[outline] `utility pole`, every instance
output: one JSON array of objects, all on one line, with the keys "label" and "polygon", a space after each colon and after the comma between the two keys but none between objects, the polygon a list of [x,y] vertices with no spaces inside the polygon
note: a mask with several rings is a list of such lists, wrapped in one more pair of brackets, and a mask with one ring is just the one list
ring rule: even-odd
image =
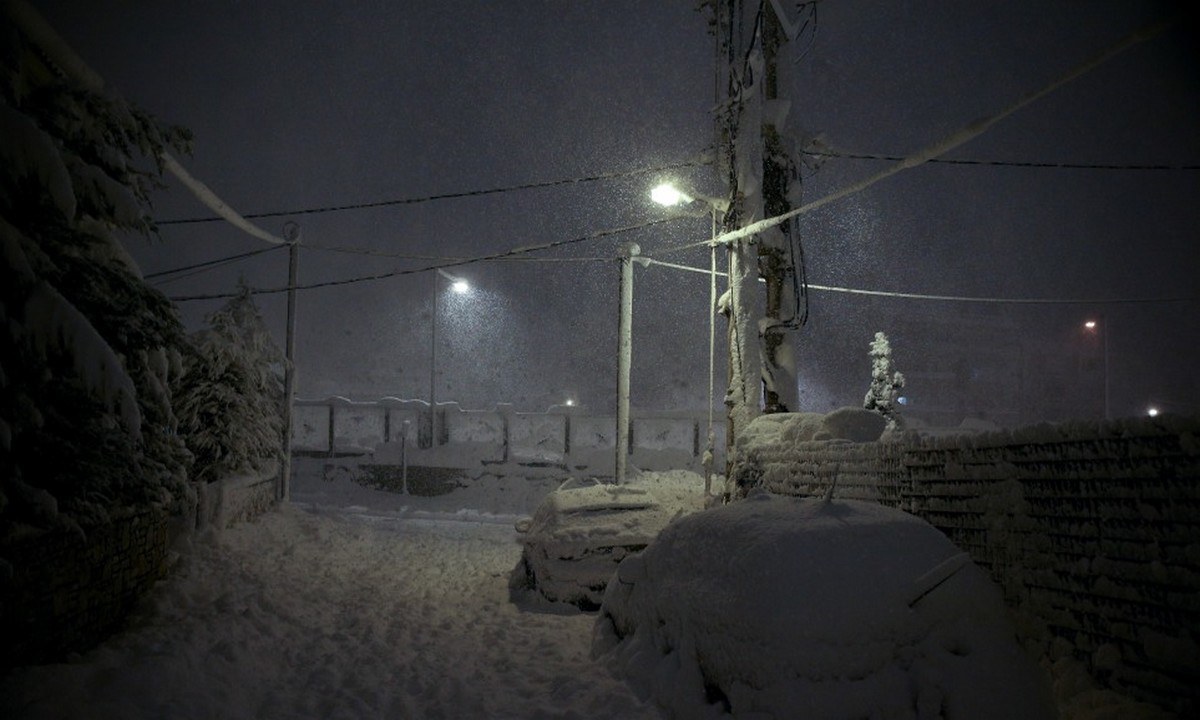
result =
[{"label": "utility pole", "polygon": [[616,426],[615,441],[615,483],[620,484],[625,483],[629,446],[630,385],[632,344],[633,261],[640,253],[640,247],[635,243],[626,243],[621,247],[620,266],[620,299],[618,325],[618,365]]},{"label": "utility pole", "polygon": [[[713,27],[716,37],[716,68],[718,169],[728,183],[730,203],[721,230],[730,231],[787,210],[791,165],[779,133],[788,106],[779,97],[780,82],[776,59],[787,37],[773,1],[713,0]],[[761,412],[796,411],[797,395],[794,354],[785,332],[794,324],[797,305],[791,239],[787,230],[774,229],[751,238],[737,241],[728,246],[729,287],[722,309],[729,319],[729,384],[727,394],[727,475],[731,469],[737,435]],[[765,303],[756,292],[760,275],[767,282]]]},{"label": "utility pole", "polygon": [[[729,231],[762,218],[761,186],[762,176],[761,144],[757,142],[762,104],[757,84],[761,82],[762,66],[761,48],[757,45],[758,25],[757,6],[750,7],[742,0],[717,0],[713,3],[716,40],[716,70],[717,117],[716,128],[717,166],[728,187],[729,206],[722,219],[722,231]],[[752,238],[735,241],[727,246],[728,286],[721,309],[728,319],[728,385],[725,398],[727,408],[726,473],[729,478],[737,436],[759,413],[761,398],[760,354],[757,341],[756,304],[753,292],[757,279],[757,255]],[[753,134],[754,142],[746,142],[748,132]]]},{"label": "utility pole", "polygon": [[[795,358],[788,331],[797,323],[796,270],[790,252],[793,240],[791,223],[774,227],[758,236],[758,269],[766,284],[765,314],[760,323],[764,393],[764,411],[768,413],[797,411],[798,393]],[[776,13],[777,4],[768,0],[762,3],[761,43],[764,63],[762,90],[763,106],[761,130],[762,144],[762,203],[765,217],[779,216],[792,208],[788,197],[792,165],[776,123],[783,123],[789,104],[779,97],[779,72],[777,59],[787,39],[780,19]]]},{"label": "utility pole", "polygon": [[298,258],[300,234],[299,225],[293,222],[287,222],[283,229],[284,238],[289,246],[289,262],[287,304],[287,324],[285,346],[285,366],[283,420],[283,455],[278,496],[281,501],[286,502],[290,500],[290,480],[291,466],[293,407],[296,379],[295,360],[296,310],[296,292],[298,280]]}]

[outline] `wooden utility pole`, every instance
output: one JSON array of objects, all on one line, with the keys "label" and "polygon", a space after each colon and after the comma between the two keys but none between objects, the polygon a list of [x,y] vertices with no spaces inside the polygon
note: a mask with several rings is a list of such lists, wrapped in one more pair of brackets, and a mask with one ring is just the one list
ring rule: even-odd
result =
[{"label": "wooden utility pole", "polygon": [[[795,273],[792,254],[792,224],[783,224],[758,235],[758,269],[766,284],[765,316],[760,323],[764,396],[765,413],[797,411],[798,393],[795,359],[788,332],[797,317]],[[787,111],[787,101],[779,98],[779,75],[777,59],[787,39],[774,2],[762,2],[761,44],[764,64],[762,95],[762,200],[764,217],[778,216],[791,209],[788,195],[791,176],[791,162],[776,123],[782,123]]]},{"label": "wooden utility pole", "polygon": [[[748,9],[742,0],[714,0],[714,31],[716,35],[716,89],[718,93],[716,135],[718,170],[728,184],[729,204],[722,221],[722,231],[728,231],[762,218],[761,189],[761,150],[757,137],[761,103],[755,85],[761,70],[761,55],[754,51],[757,24],[755,8]],[[757,340],[756,307],[753,291],[757,278],[757,261],[752,239],[736,241],[728,246],[728,287],[722,309],[728,320],[728,385],[725,397],[727,410],[726,460],[728,477],[737,435],[759,413],[761,384],[760,357]],[[746,132],[754,133],[755,142],[746,142]]]},{"label": "wooden utility pole", "polygon": [[[721,230],[729,231],[787,211],[791,164],[779,131],[788,106],[778,95],[781,84],[776,60],[788,38],[774,1],[713,0],[713,27],[716,37],[717,146],[718,168],[728,183],[730,203]],[[795,411],[798,405],[794,353],[786,333],[796,321],[797,298],[790,229],[777,228],[728,245],[729,287],[723,308],[729,320],[729,384],[727,394],[727,463],[733,461],[737,435],[761,412]],[[759,276],[766,280],[766,301],[756,294]]]},{"label": "wooden utility pole", "polygon": [[620,259],[620,294],[618,328],[618,367],[614,473],[616,484],[622,484],[626,481],[628,454],[630,441],[630,391],[632,340],[633,270],[634,258],[640,255],[640,246],[633,242],[622,245]]},{"label": "wooden utility pole", "polygon": [[290,500],[290,479],[291,467],[293,408],[295,384],[296,289],[298,281],[298,260],[300,229],[296,223],[290,222],[284,225],[284,239],[289,243],[289,263],[287,305],[287,322],[285,348],[285,364],[283,422],[283,454],[278,499],[285,502]]}]

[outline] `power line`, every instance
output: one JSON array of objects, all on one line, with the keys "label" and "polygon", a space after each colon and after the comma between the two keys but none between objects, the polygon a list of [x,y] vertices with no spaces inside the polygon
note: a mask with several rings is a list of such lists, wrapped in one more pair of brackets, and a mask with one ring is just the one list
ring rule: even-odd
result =
[{"label": "power line", "polygon": [[[806,286],[813,290],[870,296],[920,300],[1001,304],[1025,304],[1058,305],[1142,304],[1192,302],[1200,302],[1200,296],[1174,296],[1143,298],[1013,298],[978,296],[944,295],[872,290],[847,287],[810,284]],[[708,275],[711,270],[679,264],[661,261],[646,257],[647,263],[674,269]],[[727,277],[729,273],[717,271],[716,276]]]},{"label": "power line", "polygon": [[712,239],[676,246],[659,252],[672,252],[703,246],[727,245],[763,232],[823,206],[859,192],[890,177],[938,158],[983,134],[996,124],[1061,87],[1084,75],[1127,49],[1160,33],[1168,26],[1168,22],[1159,22],[1136,31],[1059,76],[1037,90],[1028,93],[991,115],[977,119],[935,143],[904,158],[887,168],[820,198],[778,215],[762,219],[740,228],[725,232]]},{"label": "power line", "polygon": [[[1063,169],[1132,170],[1162,170],[1191,171],[1200,170],[1200,164],[1133,164],[1085,163],[1026,161],[1012,161],[972,159],[933,158],[926,161],[932,163],[960,165],[1020,167]],[[809,157],[888,161],[897,162],[905,160],[904,156],[833,151],[816,152],[812,151],[801,151]]]},{"label": "power line", "polygon": [[247,258],[279,249],[287,246],[279,245],[272,246],[212,260],[144,275],[144,279],[149,280],[155,278],[181,273],[191,270],[206,268],[214,268],[238,260]]},{"label": "power line", "polygon": [[[417,260],[451,261],[463,259],[463,256],[453,256],[418,254],[409,254],[358,246],[329,245],[309,242],[300,242],[301,247],[316,250],[396,259]],[[503,260],[537,262],[568,262],[601,259],[608,260],[612,258],[551,258],[529,257],[510,257],[499,259]]]},{"label": "power line", "polygon": [[[511,259],[528,253],[560,247],[628,232],[653,227],[680,219],[676,217],[668,217],[639,224],[602,230],[583,236],[533,245],[518,247],[492,254],[467,258],[449,260],[419,268],[392,271],[370,275],[307,284],[266,289],[256,288],[249,289],[251,295],[278,294],[292,289],[306,290],[346,285],[401,276],[417,274],[482,262]],[[236,297],[238,293],[212,294],[169,297],[173,302],[225,299]]]},{"label": "power line", "polygon": [[[416,204],[440,200],[480,196],[523,190],[534,189],[620,178],[686,168],[706,166],[713,162],[709,159],[704,158],[667,165],[579,177],[490,188],[370,202],[243,214],[243,218],[263,218],[315,214]],[[209,216],[158,221],[158,226],[207,223],[221,221],[219,217]]]}]

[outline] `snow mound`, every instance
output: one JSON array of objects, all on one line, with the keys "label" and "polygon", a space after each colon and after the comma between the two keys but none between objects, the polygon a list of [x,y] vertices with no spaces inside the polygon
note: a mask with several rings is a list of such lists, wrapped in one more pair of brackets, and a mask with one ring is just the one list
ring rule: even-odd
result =
[{"label": "snow mound", "polygon": [[1047,681],[1018,646],[997,587],[940,532],[916,517],[871,503],[782,498],[758,491],[742,502],[690,515],[668,526],[646,550],[623,561],[606,591],[594,634],[593,654],[606,659],[675,717],[803,717],[812,719],[857,717],[986,719],[1054,717]]},{"label": "snow mound", "polygon": [[630,482],[620,485],[568,481],[545,497],[532,517],[516,523],[525,549],[512,577],[514,587],[533,587],[548,600],[575,604],[587,609],[598,608],[605,587],[620,561],[631,553],[644,549],[673,519],[704,508],[704,479],[691,471],[674,470],[659,472],[643,472]]},{"label": "snow mound", "polygon": [[788,447],[805,442],[839,440],[855,442],[870,442],[879,440],[886,426],[886,419],[880,414],[860,408],[842,407],[827,414],[815,413],[778,413],[761,415],[753,420],[738,439],[739,449],[745,451],[763,447]]}]

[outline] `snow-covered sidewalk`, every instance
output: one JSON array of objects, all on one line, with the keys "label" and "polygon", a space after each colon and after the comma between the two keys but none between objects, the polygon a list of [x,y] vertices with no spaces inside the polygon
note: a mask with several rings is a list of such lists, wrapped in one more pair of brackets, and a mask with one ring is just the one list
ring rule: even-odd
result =
[{"label": "snow-covered sidewalk", "polygon": [[510,516],[444,512],[450,508],[373,510],[331,502],[320,505],[294,505],[195,543],[172,578],[164,583],[128,630],[73,663],[21,669],[0,684],[0,716],[13,718],[659,718],[658,712],[589,656],[594,615],[556,606],[511,601],[507,579],[520,554]]}]

